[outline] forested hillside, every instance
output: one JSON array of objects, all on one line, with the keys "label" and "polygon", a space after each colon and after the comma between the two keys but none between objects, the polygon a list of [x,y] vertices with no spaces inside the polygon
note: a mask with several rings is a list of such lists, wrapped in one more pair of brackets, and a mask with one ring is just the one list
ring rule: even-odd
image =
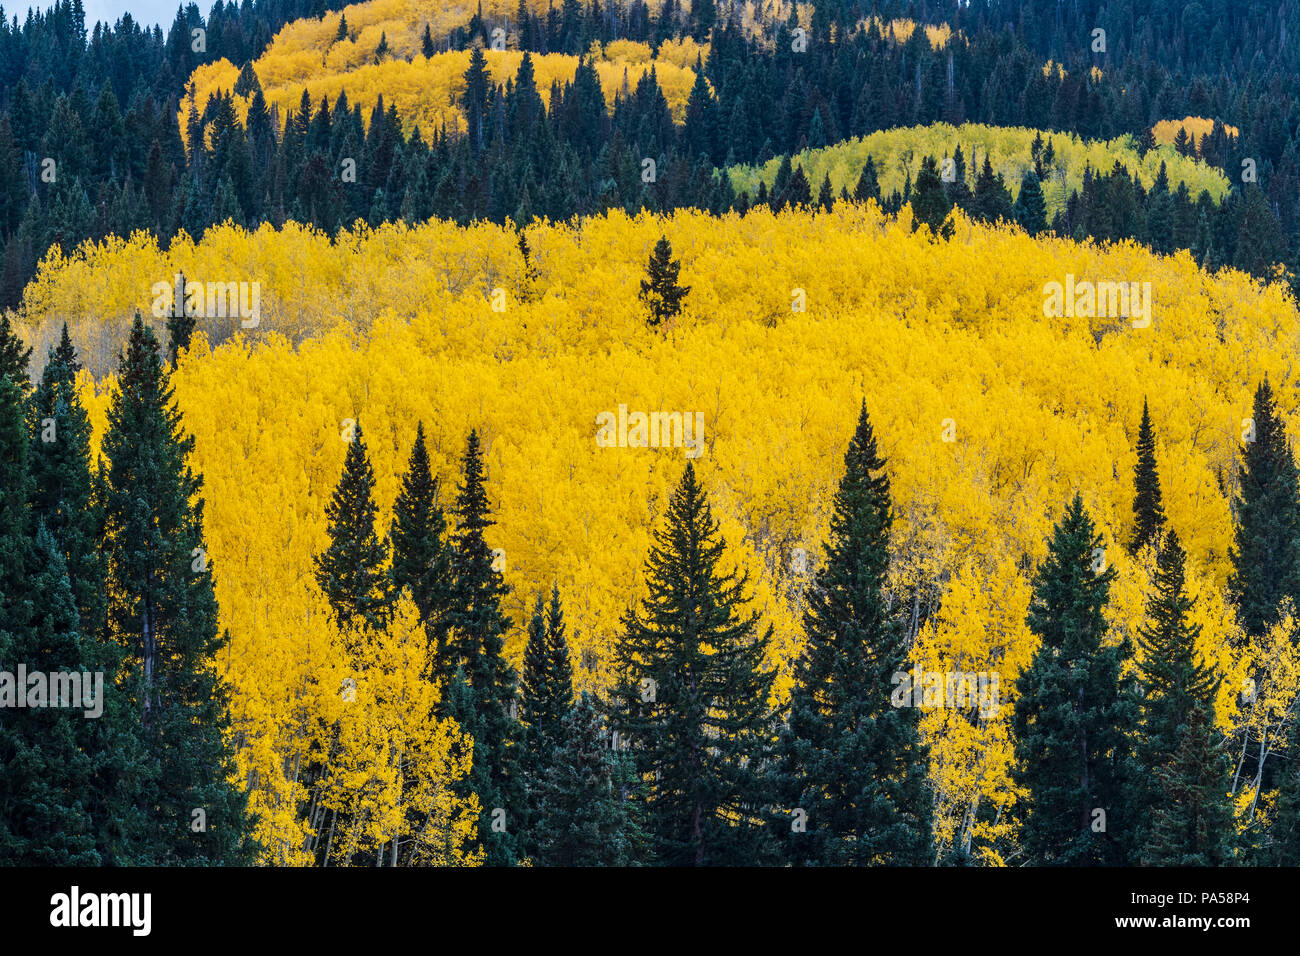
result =
[{"label": "forested hillside", "polygon": [[[1259,3],[1054,4],[610,2],[264,2],[182,9],[167,34],[122,21],[85,28],[79,0],[0,25],[0,865],[65,866],[1267,866],[1300,864],[1300,413],[1296,42],[1300,12]],[[74,707],[46,674],[103,680]]]}]

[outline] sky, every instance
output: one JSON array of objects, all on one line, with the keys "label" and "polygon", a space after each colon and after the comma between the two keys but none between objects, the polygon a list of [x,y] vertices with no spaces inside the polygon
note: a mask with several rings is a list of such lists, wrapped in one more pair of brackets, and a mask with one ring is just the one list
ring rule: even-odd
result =
[{"label": "sky", "polygon": [[[126,12],[130,12],[133,18],[143,26],[151,27],[155,24],[162,25],[165,31],[174,19],[177,9],[181,4],[180,0],[82,0],[86,15],[87,30],[91,29],[96,19],[113,23]],[[198,6],[205,16],[211,5],[211,0],[200,0]],[[41,2],[28,5],[46,7],[51,4]]]}]

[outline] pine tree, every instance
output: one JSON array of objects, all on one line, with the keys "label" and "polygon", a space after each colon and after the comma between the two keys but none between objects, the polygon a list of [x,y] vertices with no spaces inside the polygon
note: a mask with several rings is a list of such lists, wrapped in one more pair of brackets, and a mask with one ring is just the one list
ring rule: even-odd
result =
[{"label": "pine tree", "polygon": [[187,303],[186,282],[182,274],[177,279],[172,311],[167,320],[168,345],[167,356],[169,364],[175,369],[180,351],[188,349],[196,326],[196,316]]},{"label": "pine tree", "polygon": [[438,503],[438,482],[433,478],[422,423],[417,424],[417,432],[402,485],[394,504],[392,525],[389,537],[392,549],[391,579],[394,591],[409,590],[434,651],[430,677],[443,686],[456,668],[447,650],[447,633],[451,599],[451,556],[444,513]]},{"label": "pine tree", "polygon": [[787,185],[781,195],[779,209],[787,206],[805,208],[811,205],[813,199],[811,185],[802,166],[795,167]]},{"label": "pine tree", "polygon": [[[86,717],[104,704],[104,692],[112,692],[111,677],[102,677],[97,695],[89,676],[98,670],[98,662],[77,630],[77,612],[66,570],[51,534],[41,525],[34,541],[26,539],[32,550],[21,594],[15,594],[19,581],[0,581],[5,603],[4,625],[9,634],[0,636],[7,649],[0,656],[12,673],[17,662],[25,665],[28,674],[43,672],[50,681],[48,706],[6,711],[0,727],[0,858],[6,865],[97,866],[103,862],[96,848],[96,833],[90,807],[95,783],[93,720]],[[15,428],[17,390],[8,381],[0,381],[0,400],[5,406],[0,415],[0,473],[23,463],[11,457]],[[56,707],[52,677],[59,672],[75,674],[83,684],[82,696]],[[25,614],[13,615],[15,597],[25,597]],[[13,542],[15,529],[0,530],[7,544]],[[5,486],[18,492],[24,482]],[[0,678],[0,702],[6,695]],[[25,694],[26,685],[11,689]]]},{"label": "pine tree", "polygon": [[520,715],[523,729],[520,771],[529,791],[529,830],[524,846],[529,856],[537,843],[536,827],[540,818],[537,785],[551,764],[562,741],[561,726],[573,705],[572,667],[565,637],[565,626],[557,587],[553,587],[549,610],[538,593],[530,624],[522,674]]},{"label": "pine tree", "polygon": [[981,169],[977,177],[971,204],[971,212],[978,218],[990,222],[1012,219],[1012,205],[1010,196],[1000,176],[994,174],[987,151]]},{"label": "pine tree", "polygon": [[367,454],[361,424],[358,420],[353,425],[340,480],[325,510],[330,543],[325,551],[315,557],[315,579],[329,601],[340,627],[363,626],[382,629],[390,610],[392,597],[386,565],[386,548],[375,532],[377,508],[373,498],[374,476]]},{"label": "pine tree", "polygon": [[539,593],[529,628],[529,638],[524,655],[524,666],[521,683],[521,718],[525,726],[525,766],[536,769],[545,764],[549,756],[549,751],[558,741],[559,725],[573,705],[572,667],[565,635],[565,627],[557,586],[552,591],[548,608]]},{"label": "pine tree", "polygon": [[933,156],[925,156],[922,161],[921,168],[918,173],[912,201],[912,208],[916,218],[916,225],[924,224],[928,226],[934,235],[940,235],[946,218],[951,208],[951,203],[940,179],[937,162]]},{"label": "pine tree", "polygon": [[1028,668],[1020,675],[1012,725],[1015,739],[1014,783],[1027,792],[1019,813],[1020,843],[1026,862],[1038,865],[1120,865],[1129,860],[1136,822],[1131,811],[1133,767],[1127,735],[1136,722],[1136,703],[1130,679],[1120,677],[1122,662],[1130,655],[1126,641],[1106,646],[1105,607],[1115,568],[1106,566],[1101,542],[1077,492],[1053,533],[1048,556],[1035,574],[1027,626],[1042,641]]},{"label": "pine tree", "polygon": [[590,696],[584,693],[558,726],[558,748],[537,782],[539,810],[534,829],[533,864],[543,866],[627,866],[637,861],[644,848],[644,836],[635,817],[636,805],[623,797],[623,755],[610,749],[610,738]]},{"label": "pine tree", "polygon": [[835,496],[825,560],[810,591],[804,623],[807,645],[795,667],[789,720],[781,742],[781,779],[791,812],[802,811],[799,830],[790,821],[789,852],[794,863],[820,865],[924,865],[932,861],[931,799],[926,782],[928,754],[919,737],[920,709],[893,706],[889,697],[894,675],[907,669],[908,650],[904,631],[891,613],[885,592],[889,568],[889,534],[892,521],[889,483],[864,403],[845,458],[845,470]]},{"label": "pine tree", "polygon": [[1045,200],[1038,175],[1032,169],[1026,171],[1022,177],[1020,188],[1014,207],[1014,215],[1017,223],[1031,236],[1036,236],[1045,230],[1047,225]]},{"label": "pine tree", "polygon": [[134,862],[211,864],[243,862],[250,852],[243,795],[230,783],[234,759],[224,739],[228,689],[216,671],[215,656],[225,641],[218,631],[212,569],[207,563],[203,540],[202,479],[188,468],[194,439],[184,434],[155,336],[137,314],[119,367],[118,391],[110,408],[103,448],[106,469],[104,550],[106,555],[109,637],[126,650],[124,689],[134,706],[149,764],[142,776],[138,801],[146,813],[151,832],[133,850]]},{"label": "pine tree", "polygon": [[1135,520],[1135,530],[1130,552],[1135,554],[1148,544],[1157,542],[1165,526],[1165,515],[1163,510],[1161,491],[1155,456],[1155,441],[1147,404],[1145,400],[1137,441],[1138,460],[1134,472],[1134,492],[1133,508]]},{"label": "pine tree", "polygon": [[52,350],[30,404],[31,445],[29,450],[33,520],[44,522],[64,560],[79,615],[79,631],[88,637],[100,637],[104,626],[104,571],[99,549],[102,503],[95,499],[90,464],[91,425],[75,388],[75,374],[79,367],[64,324],[60,345]]},{"label": "pine tree", "polygon": [[859,202],[865,202],[869,199],[875,199],[878,203],[880,199],[880,188],[873,158],[869,156],[865,164],[854,191],[854,199]]},{"label": "pine tree", "polygon": [[1274,865],[1291,867],[1300,866],[1300,719],[1293,719],[1288,736],[1288,742],[1285,754],[1286,766],[1280,775],[1276,814],[1268,834],[1267,861]]},{"label": "pine tree", "polygon": [[1267,380],[1256,389],[1253,412],[1253,441],[1247,442],[1238,471],[1238,490],[1235,502],[1235,540],[1231,554],[1234,567],[1228,584],[1237,604],[1239,620],[1248,635],[1260,635],[1275,619],[1281,598],[1288,596],[1300,606],[1300,489],[1295,462]]},{"label": "pine tree", "polygon": [[627,743],[641,786],[645,824],[653,856],[664,865],[746,865],[769,859],[771,839],[764,824],[774,802],[766,772],[774,720],[767,703],[773,675],[761,669],[770,635],[757,636],[757,615],[744,615],[740,608],[748,602],[747,577],[720,569],[726,549],[705,495],[696,478],[693,463],[688,463],[646,563],[648,597],[624,616],[624,631],[616,647],[617,682],[611,701],[614,728]]},{"label": "pine tree", "polygon": [[1151,828],[1141,850],[1141,861],[1149,865],[1221,865],[1228,862],[1233,824],[1232,809],[1228,800],[1230,767],[1213,724],[1213,710],[1220,679],[1198,657],[1195,644],[1201,628],[1188,620],[1194,602],[1185,594],[1185,556],[1175,531],[1170,530],[1162,542],[1146,621],[1137,631],[1137,642],[1142,652],[1139,662],[1139,679],[1142,689],[1138,754],[1140,763],[1152,775],[1142,819],[1151,819]]},{"label": "pine tree", "polygon": [[500,608],[508,592],[483,533],[492,525],[478,432],[472,429],[467,442],[455,511],[457,521],[452,550],[453,588],[451,605],[449,651],[462,668],[469,687],[471,716],[462,707],[454,715],[473,736],[473,763],[466,787],[478,796],[480,808],[478,845],[484,848],[486,865],[513,865],[518,858],[517,831],[527,813],[518,768],[516,674],[504,657],[504,637],[511,624]]},{"label": "pine tree", "polygon": [[690,291],[690,287],[679,285],[680,262],[672,259],[672,249],[666,237],[661,237],[656,244],[647,264],[647,278],[641,281],[639,298],[648,306],[650,314],[647,322],[652,327],[658,327],[665,321],[679,314],[683,300]]},{"label": "pine tree", "polygon": [[12,330],[8,311],[0,313],[0,378],[8,377],[25,392],[30,387],[29,370],[28,364],[30,359],[31,349],[24,346]]}]

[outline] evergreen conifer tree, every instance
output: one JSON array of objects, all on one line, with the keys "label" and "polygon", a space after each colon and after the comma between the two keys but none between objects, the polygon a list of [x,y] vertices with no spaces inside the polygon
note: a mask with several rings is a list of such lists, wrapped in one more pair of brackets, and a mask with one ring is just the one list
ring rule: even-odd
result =
[{"label": "evergreen conifer tree", "polygon": [[946,218],[952,205],[940,179],[937,162],[933,156],[925,156],[922,161],[921,169],[918,173],[912,201],[912,207],[916,217],[916,224],[926,224],[936,236],[940,235]]},{"label": "evergreen conifer tree", "polygon": [[657,242],[647,264],[647,278],[642,280],[640,286],[640,299],[647,305],[649,312],[648,324],[652,327],[657,327],[667,320],[679,314],[683,300],[690,291],[690,287],[679,285],[678,280],[681,264],[672,258],[672,249],[666,237],[661,237]]},{"label": "evergreen conifer tree", "polygon": [[619,677],[612,696],[613,723],[634,761],[644,805],[644,820],[653,856],[664,865],[750,865],[770,859],[771,840],[764,824],[774,801],[768,771],[773,720],[767,700],[773,675],[761,670],[769,635],[757,635],[757,615],[745,615],[747,578],[721,568],[725,548],[705,495],[696,478],[693,463],[688,463],[646,563],[649,595],[624,617],[624,632],[615,651]]},{"label": "evergreen conifer tree", "polygon": [[1121,667],[1129,652],[1126,642],[1107,646],[1104,611],[1115,570],[1106,566],[1101,541],[1077,493],[1054,530],[1047,557],[1035,574],[1027,625],[1042,641],[1028,668],[1020,676],[1012,724],[1015,740],[1014,783],[1028,792],[1019,811],[1020,842],[1027,863],[1039,865],[1121,865],[1129,861],[1134,842],[1133,767],[1128,735],[1135,723],[1137,706],[1130,679],[1121,678]]},{"label": "evergreen conifer tree", "polygon": [[1014,207],[1014,214],[1017,222],[1030,236],[1036,236],[1045,230],[1047,225],[1045,201],[1039,178],[1032,169],[1026,171],[1022,177],[1020,188]]},{"label": "evergreen conifer tree", "polygon": [[1147,404],[1145,400],[1137,441],[1138,460],[1135,467],[1134,480],[1135,493],[1133,503],[1135,530],[1130,550],[1134,555],[1149,543],[1157,542],[1165,524],[1160,484],[1155,457],[1155,441]]},{"label": "evergreen conifer tree", "polygon": [[392,597],[386,565],[386,548],[375,532],[377,508],[373,498],[374,476],[367,454],[361,423],[353,424],[340,480],[325,510],[330,541],[327,549],[316,557],[315,580],[328,599],[340,626],[345,628],[356,625],[382,629],[389,613]]},{"label": "evergreen conifer tree", "polygon": [[1253,412],[1253,441],[1247,441],[1238,471],[1238,491],[1235,503],[1235,541],[1231,554],[1234,567],[1228,585],[1237,603],[1239,621],[1249,635],[1259,635],[1275,620],[1278,606],[1287,595],[1300,607],[1300,489],[1295,462],[1267,380],[1256,389]]},{"label": "evergreen conifer tree", "polygon": [[1139,760],[1148,774],[1148,801],[1141,818],[1150,822],[1140,853],[1141,862],[1151,865],[1222,865],[1230,861],[1233,814],[1229,800],[1230,772],[1227,755],[1213,726],[1213,710],[1220,680],[1198,656],[1195,645],[1201,628],[1187,618],[1194,604],[1185,591],[1185,556],[1176,533],[1171,530],[1162,541],[1147,622],[1138,629],[1140,683],[1142,687]]},{"label": "evergreen conifer tree", "polygon": [[893,706],[894,674],[907,671],[907,637],[890,610],[885,590],[889,568],[889,536],[892,519],[889,483],[864,403],[845,457],[845,469],[834,500],[826,557],[809,593],[804,622],[807,644],[795,667],[789,720],[781,742],[781,781],[791,812],[802,811],[799,828],[789,826],[789,854],[795,864],[832,865],[926,865],[932,860],[931,797],[926,783],[928,754],[919,737],[920,709]]},{"label": "evergreen conifer tree", "polygon": [[78,630],[88,638],[101,638],[104,626],[104,572],[99,547],[102,519],[101,502],[94,497],[90,460],[91,425],[75,388],[75,375],[79,366],[64,324],[61,345],[52,350],[30,404],[31,435],[30,462],[33,520],[44,523],[64,559],[79,615]]},{"label": "evergreen conifer tree", "polygon": [[444,513],[438,503],[438,485],[432,474],[422,423],[419,424],[402,485],[394,504],[392,526],[389,537],[392,549],[391,577],[394,590],[406,589],[411,595],[434,651],[430,677],[444,686],[455,669],[447,648],[447,633],[451,596],[451,556]]},{"label": "evergreen conifer tree", "polygon": [[517,834],[527,814],[518,766],[517,674],[504,657],[504,637],[511,624],[500,608],[508,590],[483,534],[493,523],[485,487],[485,474],[478,432],[472,429],[467,442],[455,511],[457,521],[452,550],[453,587],[451,603],[449,653],[462,666],[469,689],[472,718],[465,711],[464,701],[453,714],[474,737],[473,763],[467,785],[480,799],[479,846],[484,848],[487,865],[513,865],[518,858]]},{"label": "evergreen conifer tree", "polygon": [[140,776],[138,803],[144,809],[150,830],[131,851],[135,862],[212,864],[245,862],[250,854],[244,795],[230,782],[233,757],[224,738],[228,689],[217,673],[215,658],[225,639],[218,632],[213,576],[204,550],[202,480],[188,468],[194,439],[184,434],[155,336],[137,314],[119,367],[118,390],[109,411],[103,450],[106,468],[104,549],[106,557],[109,637],[125,650],[126,674],[121,686],[134,705],[148,764]]},{"label": "evergreen conifer tree", "polygon": [[0,316],[0,378],[8,377],[25,392],[30,387],[29,370],[30,348],[25,347],[12,330],[9,313],[4,311]]},{"label": "evergreen conifer tree", "polygon": [[637,862],[645,840],[635,816],[636,804],[623,797],[622,754],[610,748],[610,738],[589,695],[583,694],[562,720],[558,729],[558,748],[537,782],[539,810],[534,829],[533,863],[544,866],[624,866]]}]

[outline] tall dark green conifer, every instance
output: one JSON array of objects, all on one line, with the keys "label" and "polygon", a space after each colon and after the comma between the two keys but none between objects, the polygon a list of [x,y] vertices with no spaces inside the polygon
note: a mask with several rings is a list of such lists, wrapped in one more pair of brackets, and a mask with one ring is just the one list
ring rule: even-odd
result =
[{"label": "tall dark green conifer", "polygon": [[1273,865],[1292,867],[1300,866],[1300,720],[1293,720],[1288,737],[1288,744],[1285,756],[1286,763],[1280,774],[1276,816],[1268,833],[1268,843],[1265,860]]},{"label": "tall dark green conifer", "polygon": [[0,317],[0,378],[8,377],[25,392],[30,388],[29,370],[30,348],[25,347],[13,332],[8,312],[1,312]]},{"label": "tall dark green conifer", "polygon": [[494,524],[485,488],[485,475],[478,433],[471,430],[462,464],[462,477],[455,508],[457,522],[452,551],[453,584],[449,648],[453,660],[462,662],[472,705],[472,721],[461,706],[459,720],[470,720],[469,731],[474,737],[473,763],[467,787],[478,795],[481,811],[477,843],[485,849],[487,865],[512,865],[518,860],[518,833],[527,812],[517,765],[519,728],[517,719],[516,674],[504,657],[504,637],[511,623],[500,608],[508,590],[483,533]]},{"label": "tall dark green conifer", "polygon": [[538,785],[555,758],[555,754],[562,741],[561,726],[573,705],[572,667],[565,635],[565,627],[557,587],[553,587],[549,610],[538,593],[529,628],[529,639],[525,649],[521,688],[520,716],[523,727],[520,769],[528,790],[529,821],[525,850],[530,856],[537,843],[536,827],[540,821]]},{"label": "tall dark green conifer", "polygon": [[1045,200],[1038,175],[1031,169],[1026,171],[1022,177],[1020,188],[1013,210],[1016,221],[1030,236],[1036,236],[1046,228],[1047,222]]},{"label": "tall dark green conifer", "polygon": [[558,740],[559,725],[572,707],[573,697],[572,667],[567,644],[558,587],[554,587],[548,608],[538,594],[529,629],[529,639],[525,649],[521,689],[521,719],[525,726],[525,765],[537,769],[545,763]]},{"label": "tall dark green conifer", "polygon": [[434,649],[430,677],[444,685],[455,669],[446,645],[451,592],[451,556],[444,513],[438,503],[438,485],[431,472],[422,423],[419,423],[402,486],[395,501],[390,540],[392,548],[391,577],[395,589],[409,591]]},{"label": "tall dark green conifer", "polygon": [[692,463],[688,463],[646,563],[649,593],[638,609],[629,610],[615,654],[619,676],[612,697],[613,726],[627,744],[643,787],[644,820],[654,858],[664,865],[746,865],[770,859],[772,839],[764,824],[775,801],[767,771],[774,721],[767,701],[773,674],[762,669],[770,633],[759,637],[757,616],[741,613],[746,600],[747,577],[722,569],[725,547]]},{"label": "tall dark green conifer", "polygon": [[33,520],[44,522],[64,559],[79,614],[79,630],[88,637],[99,638],[105,625],[104,572],[99,546],[102,521],[102,503],[94,497],[90,459],[91,425],[75,388],[75,374],[79,367],[64,324],[61,344],[51,351],[29,409],[31,435],[30,456]]},{"label": "tall dark green conifer", "polygon": [[1119,676],[1123,662],[1129,655],[1127,642],[1107,646],[1104,610],[1115,571],[1106,565],[1102,543],[1077,493],[1053,533],[1047,557],[1035,575],[1027,626],[1042,641],[1029,667],[1020,675],[1013,719],[1015,746],[1014,783],[1028,792],[1017,810],[1023,861],[1037,865],[1122,865],[1130,860],[1136,822],[1132,811],[1134,771],[1128,735],[1136,722],[1137,704],[1131,680]]},{"label": "tall dark green conifer", "polygon": [[188,466],[194,440],[184,433],[155,336],[137,314],[119,369],[119,390],[109,410],[103,453],[106,464],[105,537],[109,636],[125,650],[126,676],[121,688],[134,705],[149,763],[141,774],[138,800],[150,826],[143,840],[131,850],[135,862],[215,864],[245,861],[250,853],[244,795],[231,784],[232,755],[223,738],[228,690],[217,674],[216,655],[225,642],[218,630],[212,570],[204,551],[202,481]]},{"label": "tall dark green conifer", "polygon": [[[5,710],[0,725],[0,858],[6,865],[97,866],[104,862],[96,848],[96,826],[91,814],[95,791],[94,718],[85,715],[104,705],[103,694],[113,692],[112,675],[101,675],[97,696],[90,676],[100,669],[94,650],[77,631],[77,612],[64,563],[52,537],[42,525],[30,547],[29,572],[24,583],[26,620],[18,620],[12,605],[16,581],[0,582],[5,601],[4,626],[8,632],[7,651],[0,654],[4,669],[14,672],[21,663],[29,674],[42,671],[50,681],[55,673],[75,674],[84,687],[89,682],[91,698],[70,701],[75,706],[47,706]],[[8,452],[9,422],[0,419],[0,456]],[[0,379],[0,400],[11,403],[17,391]],[[15,462],[8,460],[0,470],[6,473]],[[11,541],[11,529],[0,534]],[[25,693],[28,687],[18,686],[16,692]]]},{"label": "tall dark green conifer", "polygon": [[1138,460],[1134,472],[1134,495],[1133,506],[1135,529],[1130,551],[1135,554],[1148,544],[1157,542],[1165,524],[1165,517],[1155,454],[1155,441],[1147,404],[1145,400],[1137,441]]},{"label": "tall dark green conifer", "polygon": [[610,738],[589,695],[583,694],[558,726],[558,747],[536,784],[539,810],[532,831],[532,860],[539,866],[625,866],[637,862],[644,848],[644,836],[635,817],[637,805],[623,797],[623,786],[627,781],[624,755],[610,749]]},{"label": "tall dark green conifer", "polygon": [[926,782],[928,754],[919,737],[920,709],[892,706],[893,675],[907,670],[907,636],[890,610],[885,590],[889,567],[889,536],[892,523],[890,489],[864,403],[845,457],[845,469],[835,496],[825,559],[809,592],[804,624],[807,644],[795,667],[789,719],[781,744],[781,776],[788,812],[801,815],[787,826],[790,859],[798,865],[926,865],[933,861],[931,796]]},{"label": "tall dark green conifer", "polygon": [[1141,732],[1137,744],[1139,762],[1149,775],[1146,784],[1147,801],[1140,818],[1149,823],[1140,853],[1141,862],[1152,865],[1221,865],[1230,859],[1233,818],[1229,801],[1230,769],[1220,737],[1213,729],[1213,712],[1220,679],[1198,656],[1195,643],[1201,629],[1187,618],[1193,605],[1185,590],[1185,556],[1176,533],[1170,530],[1161,545],[1147,622],[1138,629]]},{"label": "tall dark green conifer", "polygon": [[386,565],[386,545],[377,536],[375,526],[377,507],[373,498],[374,476],[368,457],[361,426],[358,420],[354,425],[346,453],[343,472],[331,500],[326,507],[330,545],[316,559],[315,579],[326,596],[340,625],[383,628],[393,600]]},{"label": "tall dark green conifer", "polygon": [[918,173],[912,201],[912,208],[916,218],[916,224],[926,224],[935,235],[939,235],[952,205],[940,179],[937,162],[933,156],[925,156],[922,161],[921,169]]},{"label": "tall dark green conifer", "polygon": [[647,264],[647,278],[641,281],[639,296],[649,309],[648,325],[657,327],[680,312],[682,302],[691,288],[678,284],[680,262],[672,259],[672,249],[666,237],[660,237]]},{"label": "tall dark green conifer", "polygon": [[1275,620],[1279,602],[1288,595],[1300,607],[1300,487],[1292,452],[1274,402],[1272,390],[1266,379],[1256,390],[1253,411],[1253,441],[1246,442],[1238,472],[1239,488],[1235,502],[1235,541],[1232,550],[1233,571],[1229,583],[1243,628],[1251,635],[1259,635]]}]

